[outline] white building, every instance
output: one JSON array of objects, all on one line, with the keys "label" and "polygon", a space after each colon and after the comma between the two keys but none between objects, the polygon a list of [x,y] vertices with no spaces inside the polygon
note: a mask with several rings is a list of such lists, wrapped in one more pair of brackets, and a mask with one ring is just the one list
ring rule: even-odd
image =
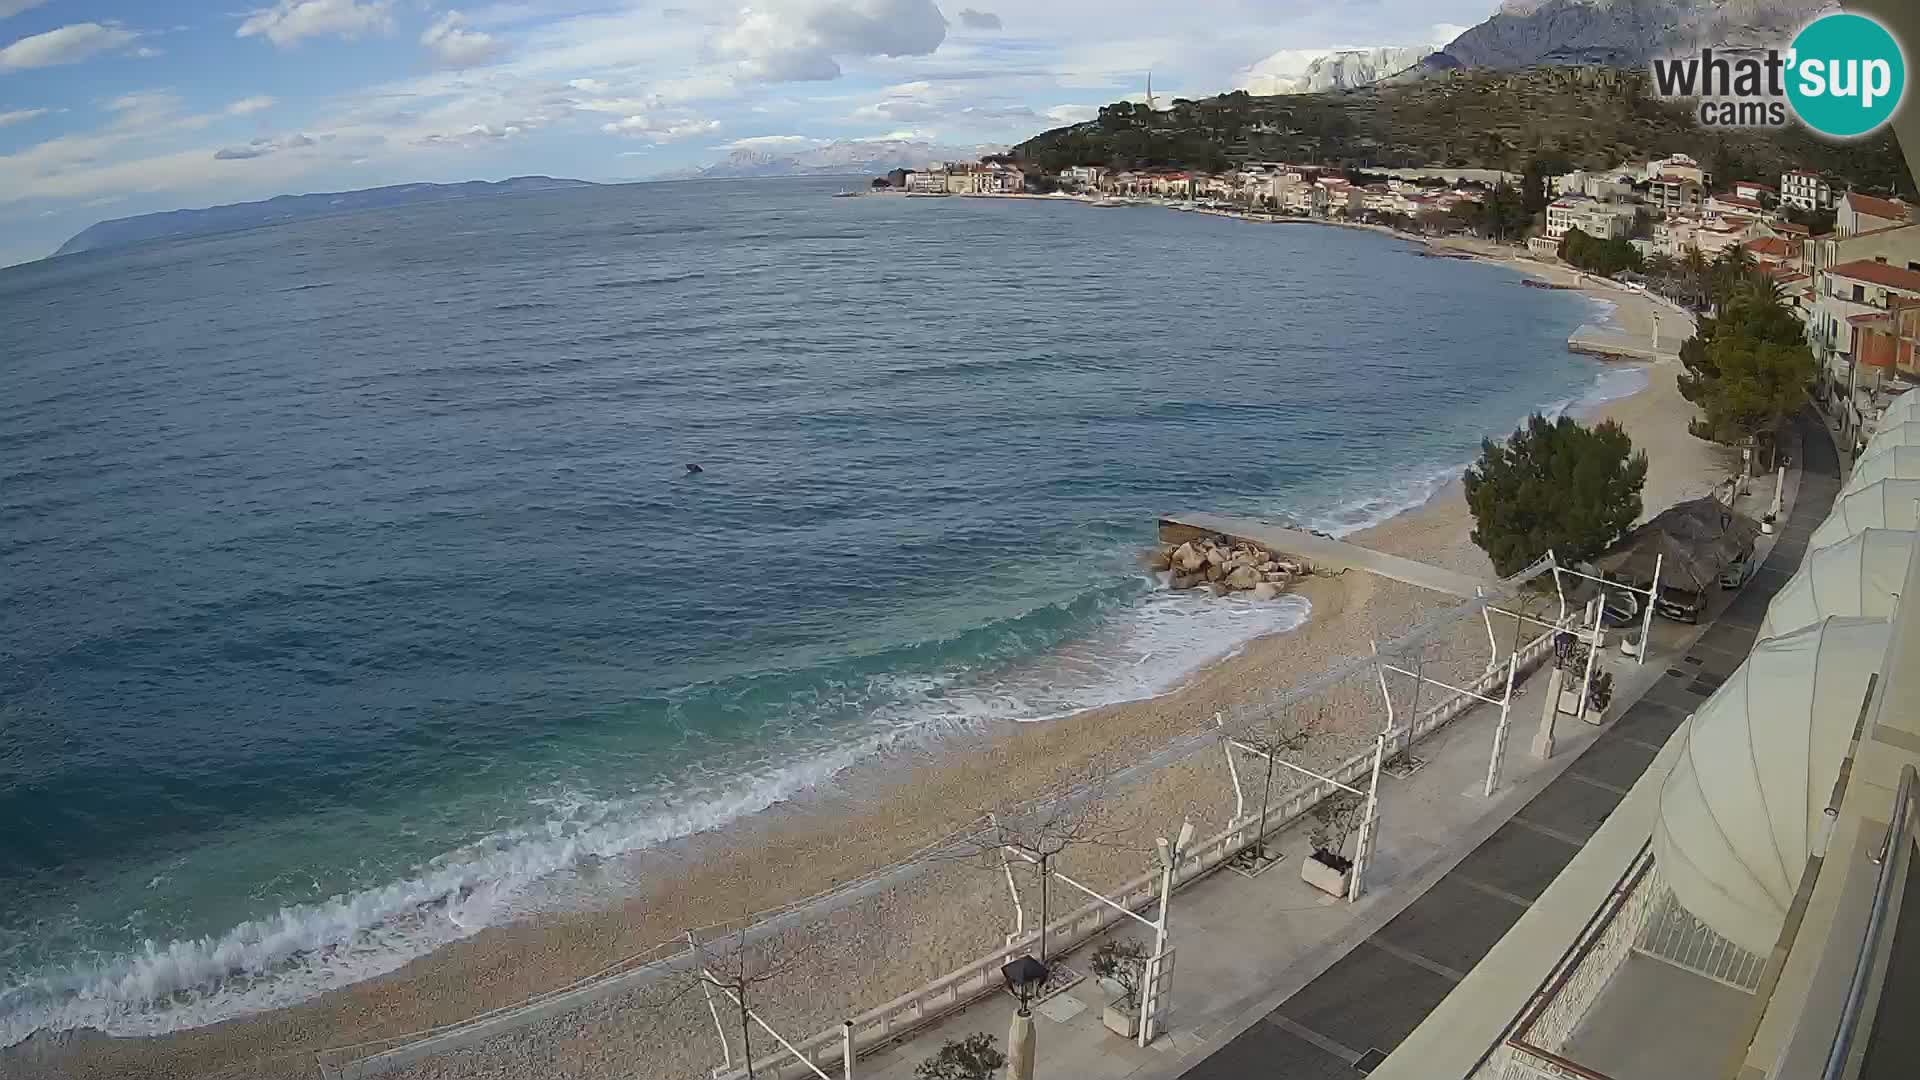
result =
[{"label": "white building", "polygon": [[1547,208],[1547,238],[1557,241],[1572,229],[1577,228],[1588,235],[1602,239],[1624,238],[1631,234],[1634,215],[1633,208],[1581,198],[1563,197],[1553,201]]},{"label": "white building", "polygon": [[1779,195],[1782,204],[1805,210],[1821,209],[1832,204],[1832,188],[1828,181],[1817,174],[1804,170],[1792,170],[1781,175]]}]

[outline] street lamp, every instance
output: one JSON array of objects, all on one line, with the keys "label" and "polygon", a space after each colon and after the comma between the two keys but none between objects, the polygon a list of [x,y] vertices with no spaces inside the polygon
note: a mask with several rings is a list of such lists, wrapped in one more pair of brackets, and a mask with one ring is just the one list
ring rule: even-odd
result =
[{"label": "street lamp", "polygon": [[1009,990],[1018,999],[1019,1005],[1010,1025],[1008,1040],[1008,1080],[1032,1080],[1035,1052],[1035,1034],[1030,1009],[1031,1002],[1044,986],[1049,976],[1047,966],[1027,953],[1004,965],[1000,970]]}]

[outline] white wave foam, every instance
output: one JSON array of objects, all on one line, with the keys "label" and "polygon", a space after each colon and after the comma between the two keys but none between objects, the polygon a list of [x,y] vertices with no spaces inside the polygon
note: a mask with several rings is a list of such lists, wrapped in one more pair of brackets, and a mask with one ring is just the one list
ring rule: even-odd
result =
[{"label": "white wave foam", "polygon": [[1090,636],[1004,672],[884,677],[883,704],[859,735],[738,777],[716,788],[612,801],[572,791],[530,799],[544,819],[445,854],[408,879],[316,903],[286,907],[271,917],[244,923],[217,937],[146,945],[136,952],[20,983],[0,993],[0,1045],[12,1045],[36,1031],[95,1028],[114,1035],[147,1035],[188,1028],[287,1005],[397,969],[416,957],[555,899],[553,880],[580,867],[716,828],[819,788],[845,769],[900,742],[964,724],[1037,720],[1167,692],[1210,661],[1232,653],[1256,636],[1298,627],[1311,611],[1306,599],[1213,602],[1161,591],[1105,619]]}]

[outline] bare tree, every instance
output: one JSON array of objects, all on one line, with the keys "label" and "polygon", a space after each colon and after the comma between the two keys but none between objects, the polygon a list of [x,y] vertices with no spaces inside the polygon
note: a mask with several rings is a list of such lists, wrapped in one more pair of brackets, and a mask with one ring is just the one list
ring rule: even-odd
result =
[{"label": "bare tree", "polygon": [[748,1001],[755,989],[795,972],[817,947],[813,939],[777,933],[767,934],[757,940],[750,939],[746,927],[717,942],[702,943],[690,933],[698,966],[680,992],[698,986],[710,992],[717,989],[732,1001],[739,1025],[745,1074],[751,1080],[757,1077],[752,1036],[756,1021]]},{"label": "bare tree", "polygon": [[1263,758],[1265,766],[1258,827],[1252,849],[1253,869],[1257,869],[1267,858],[1265,843],[1270,805],[1271,788],[1279,755],[1302,750],[1324,725],[1326,705],[1323,699],[1310,719],[1304,715],[1305,702],[1275,714],[1263,714],[1246,722],[1230,737],[1231,741]]},{"label": "bare tree", "polygon": [[1046,963],[1051,879],[1062,854],[1077,846],[1102,846],[1144,851],[1140,844],[1125,842],[1130,829],[1115,817],[1106,797],[1110,777],[1097,768],[1090,770],[1088,781],[1057,795],[1001,809],[987,816],[984,828],[965,836],[949,850],[949,858],[994,858],[1004,867],[1009,853],[1031,866],[1037,876],[1040,894],[1039,962]]}]

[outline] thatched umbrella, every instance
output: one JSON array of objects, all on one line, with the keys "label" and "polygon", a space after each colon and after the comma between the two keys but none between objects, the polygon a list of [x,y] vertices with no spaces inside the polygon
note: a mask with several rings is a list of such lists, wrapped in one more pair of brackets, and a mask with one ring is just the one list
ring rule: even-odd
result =
[{"label": "thatched umbrella", "polygon": [[1595,560],[1597,565],[1620,579],[1644,587],[1653,581],[1656,559],[1660,564],[1663,583],[1701,594],[1713,585],[1721,571],[1742,554],[1750,552],[1760,529],[1757,522],[1710,497],[1703,497],[1671,506],[1625,536],[1610,551]]}]

